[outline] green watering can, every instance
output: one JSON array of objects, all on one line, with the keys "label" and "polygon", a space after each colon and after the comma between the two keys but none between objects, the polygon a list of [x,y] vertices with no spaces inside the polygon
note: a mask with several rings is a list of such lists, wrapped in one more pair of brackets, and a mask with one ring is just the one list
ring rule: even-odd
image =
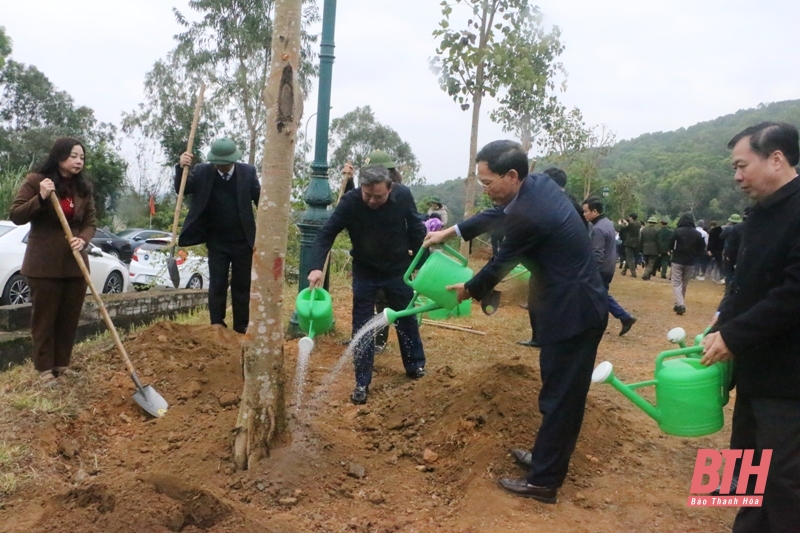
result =
[{"label": "green watering can", "polygon": [[321,334],[330,330],[333,325],[333,313],[332,300],[330,295],[325,289],[319,288],[310,289],[306,288],[299,293],[295,303],[298,319],[300,329],[313,339],[317,334]]},{"label": "green watering can", "polygon": [[[473,277],[473,271],[467,267],[467,259],[454,249],[444,244],[441,249],[432,249],[429,256],[415,277],[411,280],[411,275],[425,252],[425,248],[420,248],[404,275],[402,280],[414,290],[415,294],[407,308],[401,311],[396,311],[386,308],[384,314],[390,324],[403,317],[441,309],[452,310],[458,307],[457,295],[455,291],[447,290],[447,286],[465,282]],[[415,306],[417,295],[423,296],[430,302],[425,305]]]},{"label": "green watering can", "polygon": [[[657,356],[654,380],[626,385],[614,376],[612,363],[606,361],[599,364],[592,373],[592,382],[610,384],[657,422],[663,433],[683,437],[697,437],[712,434],[720,430],[724,422],[722,407],[728,403],[728,386],[730,379],[731,366],[729,362],[720,362],[707,366],[700,363],[703,349],[700,343],[706,332],[696,337],[694,346],[687,347],[684,342],[687,333],[681,328],[673,328],[667,336],[671,343],[679,344],[681,348],[662,352]],[[655,406],[637,394],[634,390],[648,386],[655,386],[656,402]]]}]

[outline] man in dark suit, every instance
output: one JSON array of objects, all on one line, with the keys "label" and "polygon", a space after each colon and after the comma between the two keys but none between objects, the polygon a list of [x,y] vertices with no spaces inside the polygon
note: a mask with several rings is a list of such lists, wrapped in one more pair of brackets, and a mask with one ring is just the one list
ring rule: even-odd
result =
[{"label": "man in dark suit", "polygon": [[[397,310],[405,309],[414,297],[413,290],[403,282],[403,275],[421,246],[426,230],[420,219],[413,197],[408,188],[392,181],[389,170],[381,164],[371,164],[360,169],[358,187],[345,194],[328,220],[319,231],[315,239],[310,256],[311,269],[308,275],[309,287],[321,287],[324,278],[322,270],[327,255],[339,233],[346,229],[352,242],[353,272],[353,283],[352,336],[375,315],[375,306],[379,290],[383,291],[389,308]],[[397,319],[396,326],[402,361],[407,376],[412,379],[425,377],[425,356],[416,317],[409,316]],[[374,360],[374,342],[364,342],[355,347],[354,361],[356,386],[350,397],[353,404],[366,404],[372,377]]]},{"label": "man in dark suit", "polygon": [[[735,473],[741,468],[736,483],[747,487],[747,494],[756,494],[756,484],[763,481],[763,506],[740,508],[732,528],[734,533],[796,533],[800,524],[800,375],[800,206],[800,180],[796,168],[800,160],[800,136],[795,126],[785,123],[765,122],[746,128],[729,141],[736,185],[755,203],[742,228],[743,232],[733,277],[715,317],[714,331],[703,339],[704,353],[701,363],[708,365],[727,360],[733,360],[733,381],[737,388],[729,447],[733,450],[753,450],[753,457],[736,461]],[[747,474],[742,480],[743,462],[763,465],[769,460],[768,476]]]},{"label": "man in dark suit", "polygon": [[[558,489],[566,477],[570,459],[580,431],[598,345],[607,324],[608,309],[606,292],[592,254],[588,232],[570,200],[550,178],[542,174],[527,175],[528,161],[519,144],[512,141],[494,141],[481,149],[476,158],[478,179],[495,204],[502,207],[505,214],[502,221],[506,236],[497,255],[467,283],[452,286],[460,301],[471,297],[480,300],[520,262],[531,271],[534,311],[538,330],[537,339],[541,345],[540,360],[542,387],[539,397],[539,408],[543,416],[532,451],[511,450],[516,462],[528,470],[528,477],[499,479],[500,486],[511,493],[555,504]],[[455,233],[468,240],[485,231],[485,223],[473,223],[470,219],[453,228],[426,235],[425,246],[440,243]]]},{"label": "man in dark suit", "polygon": [[[252,260],[256,227],[252,205],[257,205],[260,193],[260,186],[254,166],[237,162],[242,154],[231,139],[222,138],[213,142],[207,157],[208,163],[195,165],[187,178],[184,193],[192,196],[190,207],[179,238],[179,245],[184,246],[206,243],[208,250],[209,279],[209,311],[211,324],[226,327],[225,321],[229,271],[233,317],[233,329],[242,334],[246,332],[249,321],[249,306]],[[191,165],[192,157],[191,153],[183,153],[174,178],[175,191],[179,191],[183,167]]]}]

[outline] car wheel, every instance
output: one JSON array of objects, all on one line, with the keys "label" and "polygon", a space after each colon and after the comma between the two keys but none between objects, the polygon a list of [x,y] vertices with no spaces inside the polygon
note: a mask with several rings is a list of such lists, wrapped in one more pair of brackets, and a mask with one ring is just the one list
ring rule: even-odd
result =
[{"label": "car wheel", "polygon": [[191,289],[196,289],[198,290],[203,288],[203,280],[201,274],[194,274],[190,279],[187,284],[186,288]]},{"label": "car wheel", "polygon": [[105,293],[119,293],[123,292],[124,284],[122,275],[118,271],[114,271],[109,274],[104,284],[102,292]]},{"label": "car wheel", "polygon": [[119,253],[115,250],[109,250],[111,251],[107,252],[108,254],[117,259],[119,259]]},{"label": "car wheel", "polygon": [[17,305],[30,302],[30,289],[26,277],[20,274],[14,274],[9,280],[4,289],[2,296],[2,305]]}]

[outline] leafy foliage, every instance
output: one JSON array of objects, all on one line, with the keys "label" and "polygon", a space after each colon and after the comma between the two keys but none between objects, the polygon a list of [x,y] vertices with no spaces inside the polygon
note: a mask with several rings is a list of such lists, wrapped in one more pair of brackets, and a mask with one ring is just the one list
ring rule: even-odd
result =
[{"label": "leafy foliage", "polygon": [[121,190],[127,163],[116,153],[113,145],[116,133],[114,125],[97,121],[93,110],[85,106],[78,106],[67,92],[57,89],[45,74],[32,65],[26,65],[9,59],[0,72],[0,90],[3,96],[0,102],[0,169],[3,173],[3,187],[8,186],[7,176],[16,176],[21,168],[25,172],[44,160],[57,137],[71,136],[83,141],[87,151],[86,170],[94,186],[94,194],[99,220],[106,218],[106,208],[112,208]]},{"label": "leafy foliage", "polygon": [[[122,128],[125,133],[131,136],[138,130],[146,137],[157,141],[161,147],[167,165],[176,164],[181,154],[186,151],[200,81],[198,76],[189,71],[179,53],[170,52],[165,60],[158,60],[146,75],[144,84],[145,94],[145,102],[138,105],[137,110],[130,113],[123,113]],[[213,105],[205,105],[201,114],[196,133],[193,153],[197,161],[203,161],[201,148],[210,141],[213,130],[219,127],[218,116]]]},{"label": "leafy foliage", "polygon": [[800,125],[800,99],[758,106],[670,132],[647,133],[634,139],[617,143],[609,155],[600,162],[598,175],[602,180],[611,181],[621,174],[636,176],[641,193],[642,207],[647,213],[660,212],[675,218],[682,212],[691,212],[697,218],[722,220],[732,213],[741,213],[749,201],[734,185],[727,142],[737,133],[747,127],[763,121],[782,121]]},{"label": "leafy foliage", "polygon": [[[526,6],[516,11],[506,12],[503,16],[515,30],[506,34],[502,45],[494,49],[495,74],[505,89],[498,93],[498,106],[489,117],[495,122],[502,124],[504,131],[513,133],[520,140],[527,154],[537,138],[551,128],[552,117],[564,113],[564,106],[559,103],[555,93],[557,76],[566,74],[562,64],[556,61],[565,48],[560,39],[560,30],[557,26],[546,32],[542,24],[543,15],[537,7]],[[560,83],[561,91],[566,88],[565,80]]]},{"label": "leafy foliage", "polygon": [[[419,163],[409,144],[401,139],[400,135],[392,128],[377,121],[371,106],[363,106],[349,112],[342,116],[331,121],[330,136],[330,167],[335,170],[331,173],[332,177],[338,176],[338,171],[347,161],[352,162],[356,170],[364,164],[367,155],[374,150],[383,150],[392,157],[405,185],[424,184],[424,177],[418,175]],[[332,188],[338,189],[338,178],[332,182]]]}]

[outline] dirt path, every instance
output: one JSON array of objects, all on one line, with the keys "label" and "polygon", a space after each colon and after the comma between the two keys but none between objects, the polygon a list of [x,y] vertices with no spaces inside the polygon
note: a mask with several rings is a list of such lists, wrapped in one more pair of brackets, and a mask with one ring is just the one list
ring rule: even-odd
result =
[{"label": "dirt path", "polygon": [[[22,401],[31,382],[19,384],[5,377],[4,396],[17,399],[0,408],[0,442],[20,455],[14,466],[19,482],[16,492],[0,501],[0,530],[12,532],[307,532],[498,532],[505,531],[596,532],[640,531],[729,532],[735,509],[687,509],[685,502],[698,447],[727,447],[728,428],[707,438],[685,439],[662,435],[654,422],[607,385],[592,386],[583,431],[557,505],[546,505],[508,495],[495,486],[498,476],[521,474],[508,455],[508,447],[530,447],[541,419],[535,401],[540,387],[537,351],[514,344],[530,335],[526,312],[516,305],[524,296],[506,286],[504,306],[492,317],[484,317],[475,305],[473,316],[452,322],[488,332],[485,337],[423,325],[429,375],[415,382],[405,378],[394,333],[385,353],[378,356],[369,404],[358,408],[347,401],[353,384],[350,363],[340,359],[345,348],[338,342],[349,334],[350,289],[342,278],[332,287],[340,334],[319,339],[309,365],[303,404],[292,408],[293,441],[248,472],[232,472],[230,446],[241,386],[240,336],[207,327],[162,322],[126,338],[124,343],[145,382],[152,382],[171,404],[167,417],[149,420],[130,398],[132,387],[110,344],[78,356],[81,371],[58,390],[37,394],[37,401]],[[692,282],[687,299],[687,314],[678,318],[672,311],[671,287],[663,280],[644,281],[618,276],[611,287],[615,298],[639,319],[628,336],[618,337],[619,323],[612,319],[597,360],[611,360],[623,382],[651,379],[656,354],[670,347],[664,336],[670,327],[683,326],[691,337],[705,326],[723,291],[711,282]],[[285,345],[290,384],[297,353],[296,341]],[[342,371],[334,376],[330,370],[343,362]]]}]

